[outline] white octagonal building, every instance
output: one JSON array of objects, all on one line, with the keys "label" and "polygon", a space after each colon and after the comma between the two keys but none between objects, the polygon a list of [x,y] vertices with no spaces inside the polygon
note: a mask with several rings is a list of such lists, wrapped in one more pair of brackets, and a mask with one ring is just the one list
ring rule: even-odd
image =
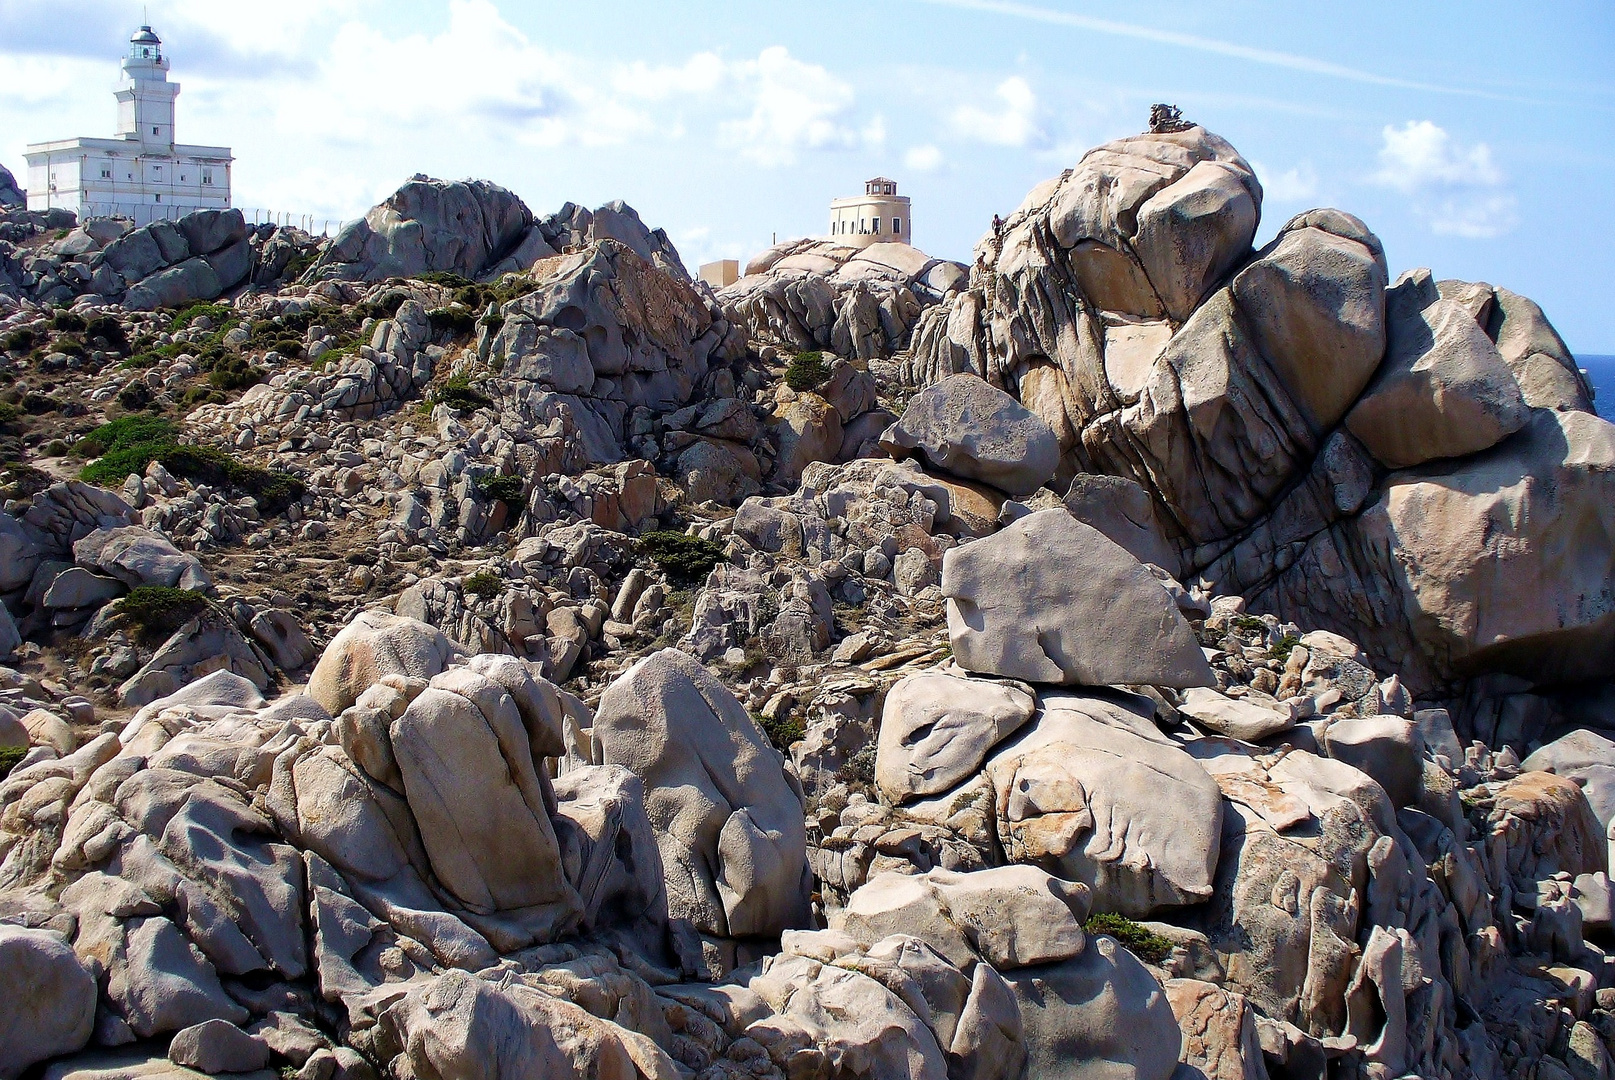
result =
[{"label": "white octagonal building", "polygon": [[118,130],[113,138],[75,138],[32,144],[26,148],[28,209],[66,208],[79,217],[120,216],[130,218],[138,225],[179,217],[199,209],[222,209],[231,206],[230,148],[180,144],[175,140],[175,101],[181,86],[168,81],[169,62],[162,52],[162,42],[149,26],[143,26],[131,37],[128,54],[122,61],[123,79],[115,94],[118,104]]},{"label": "white octagonal building", "polygon": [[896,182],[886,177],[876,177],[865,182],[865,195],[832,200],[829,239],[844,246],[863,248],[878,243],[912,244],[912,226],[909,197],[898,195]]}]

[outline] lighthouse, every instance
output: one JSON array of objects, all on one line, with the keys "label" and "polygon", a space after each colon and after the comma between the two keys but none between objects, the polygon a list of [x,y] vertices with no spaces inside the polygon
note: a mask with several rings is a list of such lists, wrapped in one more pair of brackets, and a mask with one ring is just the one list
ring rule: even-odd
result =
[{"label": "lighthouse", "polygon": [[230,175],[233,158],[230,148],[182,144],[176,140],[175,113],[180,84],[168,81],[170,65],[159,36],[146,24],[131,37],[122,65],[122,78],[116,90],[117,124],[115,137],[66,139],[29,145],[25,153],[28,169],[28,209],[66,208],[82,219],[94,216],[124,216],[139,224],[175,218],[199,209],[222,209],[231,206]]},{"label": "lighthouse", "polygon": [[912,225],[909,197],[897,195],[897,182],[885,177],[876,177],[865,182],[865,195],[832,200],[829,239],[841,245],[862,248],[878,243],[912,244]]}]

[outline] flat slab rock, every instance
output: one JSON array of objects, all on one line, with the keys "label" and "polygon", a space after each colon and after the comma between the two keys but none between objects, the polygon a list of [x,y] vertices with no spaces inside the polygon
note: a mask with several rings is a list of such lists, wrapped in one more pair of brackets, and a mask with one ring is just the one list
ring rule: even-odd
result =
[{"label": "flat slab rock", "polygon": [[1211,688],[1197,687],[1185,691],[1179,711],[1211,732],[1248,742],[1256,742],[1291,729],[1295,724],[1293,710],[1280,711],[1249,702],[1231,698]]},{"label": "flat slab rock", "polygon": [[944,556],[942,590],[946,598],[949,633],[956,661],[968,671],[1042,683],[1072,685],[1144,684],[1182,688],[1214,685],[1213,673],[1190,626],[1154,575],[1125,549],[1060,507],[1026,516],[993,536],[949,550]]}]

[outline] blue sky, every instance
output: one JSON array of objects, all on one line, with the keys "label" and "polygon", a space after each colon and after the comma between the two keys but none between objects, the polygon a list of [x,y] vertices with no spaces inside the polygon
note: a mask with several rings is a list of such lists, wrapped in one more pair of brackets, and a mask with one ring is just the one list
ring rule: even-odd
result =
[{"label": "blue sky", "polygon": [[[813,3],[630,3],[469,0],[159,0],[146,6],[174,61],[181,140],[233,146],[237,204],[341,219],[356,216],[411,174],[488,177],[516,191],[537,211],[622,197],[671,234],[689,262],[748,255],[778,237],[821,232],[829,200],[881,172],[914,198],[915,243],[934,254],[965,259],[995,212],[1007,213],[1035,183],[1074,164],[1088,146],[1142,129],[1151,102],[1170,101],[1242,150],[1266,185],[1262,237],[1305,208],[1334,205],[1360,215],[1384,240],[1393,271],[1427,264],[1440,276],[1492,281],[1537,298],[1576,352],[1615,353],[1615,3],[1086,3],[1075,0],[819,0]],[[117,59],[143,5],[109,0],[0,1],[0,160],[21,176],[26,142],[111,132]]]}]

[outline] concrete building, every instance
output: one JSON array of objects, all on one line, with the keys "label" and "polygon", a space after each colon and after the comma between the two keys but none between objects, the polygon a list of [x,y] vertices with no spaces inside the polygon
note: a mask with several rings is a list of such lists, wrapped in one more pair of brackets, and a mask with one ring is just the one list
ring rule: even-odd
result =
[{"label": "concrete building", "polygon": [[734,283],[740,277],[738,260],[726,259],[702,264],[698,269],[698,278],[715,289],[721,288]]},{"label": "concrete building", "polygon": [[26,148],[28,208],[35,211],[58,207],[71,210],[80,218],[115,215],[132,218],[137,225],[179,217],[196,210],[228,208],[231,204],[231,152],[229,148],[181,144],[175,140],[175,101],[181,86],[168,81],[169,62],[162,52],[162,43],[147,25],[131,37],[128,54],[122,61],[123,80],[115,92],[118,108],[117,132],[113,138],[75,138],[32,144]]},{"label": "concrete building", "polygon": [[896,182],[884,177],[877,177],[866,182],[864,196],[834,199],[831,204],[830,239],[843,245],[861,248],[877,243],[912,243],[912,226],[909,197],[898,196]]}]

